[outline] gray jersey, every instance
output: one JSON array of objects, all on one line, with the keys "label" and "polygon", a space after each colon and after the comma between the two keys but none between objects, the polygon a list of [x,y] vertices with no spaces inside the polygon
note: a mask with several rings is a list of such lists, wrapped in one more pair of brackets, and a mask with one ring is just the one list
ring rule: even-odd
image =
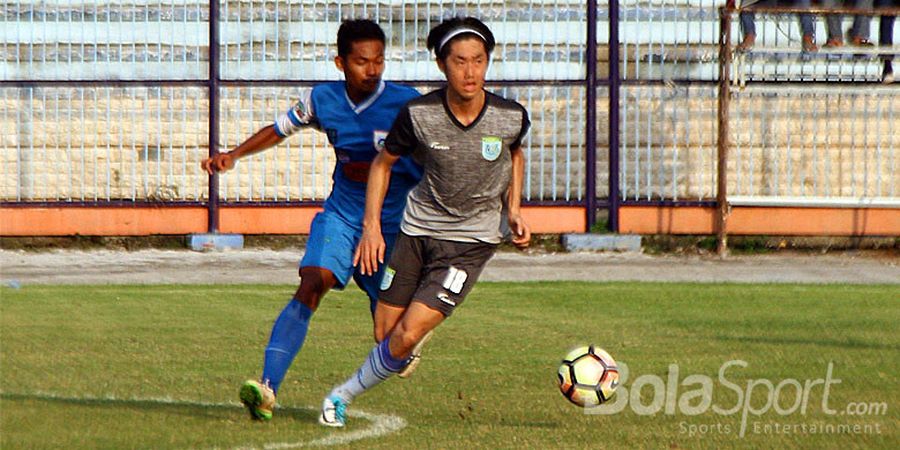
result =
[{"label": "gray jersey", "polygon": [[511,161],[510,150],[519,147],[530,126],[527,112],[522,105],[487,92],[484,107],[476,120],[468,126],[464,126],[456,120],[446,103],[446,90],[441,89],[411,101],[400,111],[385,142],[385,149],[395,155],[411,154],[415,160],[424,166],[424,178],[410,193],[401,228],[404,233],[413,236],[429,236],[437,239],[464,242],[500,243],[502,237],[500,230],[502,205],[511,177]]}]

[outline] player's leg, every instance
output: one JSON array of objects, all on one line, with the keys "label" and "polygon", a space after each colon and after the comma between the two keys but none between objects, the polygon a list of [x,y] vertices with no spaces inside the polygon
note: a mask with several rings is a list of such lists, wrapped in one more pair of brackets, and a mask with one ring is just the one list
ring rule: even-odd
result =
[{"label": "player's leg", "polygon": [[[376,301],[382,290],[386,291],[391,288],[396,272],[396,267],[391,269],[390,264],[394,246],[397,239],[397,234],[385,234],[384,238],[386,243],[385,264],[381,265],[374,277],[367,277],[357,272],[353,275],[357,282],[367,292],[375,307],[373,314],[374,326],[374,336],[376,343],[383,340],[399,321],[406,308]],[[411,278],[406,282],[401,281],[397,284],[407,286],[406,291],[399,296],[405,301],[412,295],[411,289],[418,284],[418,275],[421,270],[421,261],[418,257],[418,252],[408,248],[401,252],[401,261],[405,261],[406,273]],[[408,378],[417,368],[421,360],[422,351],[425,345],[431,338],[433,333],[428,333],[413,349],[404,368],[397,374],[401,378]],[[411,240],[405,239],[405,246],[409,247]]]},{"label": "player's leg", "polygon": [[367,293],[372,301],[376,304],[373,316],[373,334],[376,342],[381,342],[400,319],[408,306],[418,286],[424,261],[423,256],[424,247],[422,238],[411,237],[402,234],[398,235],[385,235],[385,239],[387,248],[386,252],[385,263],[374,277],[361,277],[358,272],[354,274],[356,281]]},{"label": "player's leg", "polygon": [[[436,254],[444,255],[429,265],[430,282],[418,291],[413,306],[421,303],[432,309],[441,312],[446,318],[462,302],[479,276],[484,265],[493,253],[494,246],[475,245],[436,241]],[[435,333],[432,328],[421,334],[419,329],[403,330],[405,321],[396,326],[402,336],[406,336],[405,341],[412,339],[413,345],[409,350],[406,366],[397,374],[401,378],[407,378],[416,370],[420,362],[423,348]],[[407,350],[404,344],[399,350]]]},{"label": "player's leg", "polygon": [[408,307],[394,305],[384,302],[378,302],[374,315],[374,337],[376,344],[382,341],[387,337],[389,333],[399,321]]},{"label": "player's leg", "polygon": [[301,282],[294,296],[285,307],[275,322],[271,332],[269,342],[265,350],[265,358],[262,379],[267,381],[276,394],[286,373],[294,358],[303,346],[311,318],[322,298],[338,282],[335,276],[329,269],[318,267],[300,267]]},{"label": "player's leg", "polygon": [[[802,34],[801,43],[803,51],[808,52],[814,52],[818,50],[815,40],[815,30],[814,26],[815,19],[812,14],[802,13],[798,15]],[[803,9],[807,9],[811,7],[811,3],[810,0],[795,0],[794,5],[799,8]]]},{"label": "player's leg", "polygon": [[[374,315],[374,335],[376,343],[381,342],[396,325],[406,310],[406,308],[394,306],[383,302],[379,302]],[[398,374],[400,378],[409,378],[417,368],[421,360],[422,353],[425,346],[433,336],[433,330],[424,336],[413,348],[404,366]]]},{"label": "player's leg", "polygon": [[405,312],[401,319],[391,332],[389,336],[374,347],[356,373],[330,393],[323,402],[322,411],[319,420],[321,424],[334,427],[343,427],[346,420],[346,408],[355,397],[379,384],[398,372],[404,367],[412,349],[421,338],[442,322],[445,318],[444,314],[419,302],[414,302]]},{"label": "player's leg", "polygon": [[756,37],[755,18],[755,14],[751,11],[743,11],[739,14],[739,18],[743,34],[743,38],[741,42],[737,47],[737,51],[749,51],[754,46]]},{"label": "player's leg", "polygon": [[[867,15],[855,15],[852,26],[849,33],[850,39],[854,45],[871,46],[870,37],[871,28],[870,28],[872,16]],[[874,5],[874,0],[856,0],[853,5],[854,8],[859,9],[872,9]]]},{"label": "player's leg", "polygon": [[[345,410],[355,397],[377,385],[402,369],[413,348],[432,330],[451,314],[456,307],[461,304],[474,285],[488,259],[492,256],[496,246],[488,244],[470,244],[436,240],[425,238],[414,238],[423,244],[419,254],[423,256],[422,280],[413,296],[414,300],[387,338],[375,346],[355,374],[333,390],[324,400],[319,423],[331,426],[343,426],[346,418]],[[395,258],[400,269],[392,282],[397,283],[403,267],[401,258]],[[382,293],[385,300],[390,300],[391,288]]]},{"label": "player's leg", "polygon": [[[373,275],[364,275],[358,266],[353,273],[353,278],[359,288],[365,292],[370,302],[370,312],[372,313],[374,322],[378,306],[381,290],[389,287],[397,270],[389,268],[389,266],[398,237],[398,233],[384,233],[383,238],[385,242],[385,247],[384,262],[379,264],[376,271]],[[361,232],[357,237],[354,249],[358,246],[359,239],[361,236]],[[380,338],[376,336],[376,342],[380,342],[384,336],[383,334]]]},{"label": "player's leg", "polygon": [[239,397],[254,419],[267,420],[271,419],[277,393],[288,369],[304,343],[311,317],[321,299],[337,281],[330,270],[316,267],[304,267],[300,269],[301,283],[294,296],[283,309],[273,325],[265,352],[263,371],[261,381],[248,380],[241,386]]},{"label": "player's leg", "polygon": [[[433,253],[439,256],[426,267],[430,281],[419,290],[413,304],[421,302],[433,309],[441,312],[446,318],[463,301],[479,276],[484,266],[494,252],[494,246],[482,244],[466,244],[443,241],[434,241]],[[416,342],[411,349],[406,366],[397,374],[401,378],[407,378],[415,371],[421,360],[422,349],[434,334],[433,329],[420,336],[415,332],[411,333]]]},{"label": "player's leg", "polygon": [[342,225],[342,221],[328,213],[320,213],[315,217],[300,270],[301,283],[294,295],[282,311],[274,323],[266,349],[261,381],[249,380],[241,386],[240,397],[254,418],[266,420],[271,418],[276,395],[288,369],[304,344],[310,320],[324,295],[333,287],[342,288],[349,279],[352,268],[352,262],[348,254],[352,241],[353,230]]},{"label": "player's leg", "polygon": [[277,393],[288,369],[304,343],[311,317],[321,299],[337,281],[330,270],[316,267],[304,267],[300,269],[301,283],[294,296],[283,309],[274,323],[265,352],[262,381],[248,380],[242,385],[240,392],[241,401],[247,408],[253,418],[261,420],[271,419]]},{"label": "player's leg", "polygon": [[[826,14],[827,36],[825,47],[839,47],[843,46],[843,31],[841,30],[842,18],[841,14]],[[839,5],[839,0],[822,0],[821,4],[824,9],[836,9]]]},{"label": "player's leg", "polygon": [[[896,16],[890,16],[884,15],[880,17],[879,26],[879,45],[884,46],[893,46],[893,33]],[[893,55],[883,55],[883,65],[882,82],[888,84],[893,83],[895,78],[892,65]],[[881,0],[878,6],[890,6],[889,0]]]},{"label": "player's leg", "polygon": [[[411,237],[401,234],[397,241],[380,287],[382,287],[374,315],[374,327],[377,344],[358,370],[350,377],[364,386],[375,386],[377,380],[386,379],[389,375],[402,369],[406,360],[392,358],[387,350],[389,341],[385,337],[405,313],[418,286],[424,255],[423,238]],[[322,411],[319,421],[324,425],[339,427],[344,425],[345,417],[344,413],[349,400],[345,397],[337,395],[332,391],[323,402]]]},{"label": "player's leg", "polygon": [[391,357],[399,359],[407,359],[411,354],[415,346],[428,334],[448,317],[442,312],[427,305],[422,301],[414,301],[407,310],[402,318],[390,333],[388,347]]}]

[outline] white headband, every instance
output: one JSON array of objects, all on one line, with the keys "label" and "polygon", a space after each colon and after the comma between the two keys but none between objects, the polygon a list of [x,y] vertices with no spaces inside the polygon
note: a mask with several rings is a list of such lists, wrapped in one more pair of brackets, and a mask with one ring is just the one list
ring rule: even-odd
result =
[{"label": "white headband", "polygon": [[445,45],[453,38],[461,34],[466,33],[471,33],[477,35],[482,41],[486,43],[487,39],[479,32],[475,29],[466,27],[461,27],[463,28],[458,28],[447,34],[441,41],[436,53],[440,53]]}]

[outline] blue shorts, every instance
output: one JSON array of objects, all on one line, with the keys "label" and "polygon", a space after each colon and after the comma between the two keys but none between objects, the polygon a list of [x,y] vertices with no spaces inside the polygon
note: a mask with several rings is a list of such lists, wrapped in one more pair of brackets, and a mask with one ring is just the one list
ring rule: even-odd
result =
[{"label": "blue shorts", "polygon": [[[380,286],[384,271],[384,264],[379,264],[378,271],[372,276],[365,276],[353,266],[353,256],[361,236],[361,229],[350,225],[336,214],[332,212],[325,211],[317,214],[312,222],[305,253],[300,263],[300,267],[318,267],[327,269],[333,273],[337,281],[336,289],[340,290],[344,289],[352,277],[356,283],[368,296],[370,300],[370,307],[373,312],[377,303]],[[389,260],[397,234],[383,234],[386,244],[385,261]]]}]

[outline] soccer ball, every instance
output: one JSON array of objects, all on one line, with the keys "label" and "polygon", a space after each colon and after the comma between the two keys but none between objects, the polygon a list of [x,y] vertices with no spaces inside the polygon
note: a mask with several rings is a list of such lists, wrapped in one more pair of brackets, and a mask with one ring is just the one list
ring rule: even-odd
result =
[{"label": "soccer ball", "polygon": [[614,359],[605,351],[592,345],[575,348],[568,352],[561,363],[558,370],[558,379],[560,391],[570,401],[579,406],[589,407],[601,404],[609,400],[614,393],[618,383],[619,377],[618,368]]}]

